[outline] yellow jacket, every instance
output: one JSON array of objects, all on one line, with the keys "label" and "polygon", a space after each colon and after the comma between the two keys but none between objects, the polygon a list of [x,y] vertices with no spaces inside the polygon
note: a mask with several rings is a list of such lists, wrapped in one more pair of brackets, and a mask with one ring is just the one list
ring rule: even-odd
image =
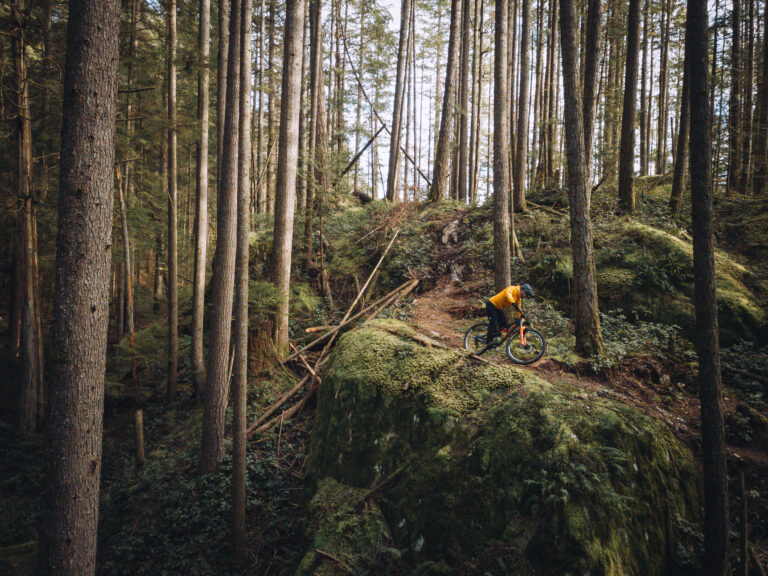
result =
[{"label": "yellow jacket", "polygon": [[[490,301],[497,309],[502,310],[514,304],[521,308],[521,304],[522,300],[519,285],[513,286],[511,285],[506,288],[494,296],[490,298]],[[518,318],[522,315],[518,312]]]}]

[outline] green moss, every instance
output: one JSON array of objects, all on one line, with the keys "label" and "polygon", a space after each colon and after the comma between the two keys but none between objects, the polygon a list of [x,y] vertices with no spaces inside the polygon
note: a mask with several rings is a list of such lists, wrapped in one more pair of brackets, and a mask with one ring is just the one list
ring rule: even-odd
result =
[{"label": "green moss", "polygon": [[[359,571],[365,562],[371,561],[382,549],[389,539],[389,530],[383,516],[378,508],[362,501],[365,495],[365,490],[342,485],[331,479],[324,479],[319,485],[316,493],[308,507],[308,531],[311,536],[311,543],[296,572],[297,576],[312,575],[329,576],[348,573],[344,566]],[[328,554],[343,562],[344,567],[337,561],[331,559]]]},{"label": "green moss", "polygon": [[521,369],[472,363],[461,351],[430,347],[411,328],[392,320],[374,322],[343,335],[325,369],[311,443],[306,489],[308,496],[314,496],[326,477],[356,488],[368,488],[384,483],[376,493],[376,502],[390,528],[397,547],[410,549],[412,562],[427,560],[454,566],[481,553],[490,543],[500,540],[526,556],[540,574],[660,574],[664,565],[666,506],[674,519],[694,520],[697,512],[696,469],[691,453],[677,442],[665,425],[628,407],[579,390],[550,384]]},{"label": "green moss", "polygon": [[[687,339],[693,339],[696,332],[693,293],[692,245],[688,236],[679,229],[666,230],[627,218],[598,220],[595,227],[595,253],[598,291],[602,310],[619,309],[629,318],[679,325]],[[721,339],[726,345],[743,339],[761,341],[768,337],[768,316],[764,305],[766,289],[751,271],[726,253],[718,250],[715,256]],[[566,243],[553,251],[534,255],[530,263],[531,278],[539,285],[561,299],[561,308],[567,310],[572,283],[570,250]]]}]

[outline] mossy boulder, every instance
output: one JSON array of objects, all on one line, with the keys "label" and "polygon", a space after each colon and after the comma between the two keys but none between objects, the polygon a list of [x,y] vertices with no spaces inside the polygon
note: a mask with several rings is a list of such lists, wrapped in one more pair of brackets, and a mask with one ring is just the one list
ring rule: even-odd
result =
[{"label": "mossy boulder", "polygon": [[[601,310],[621,309],[627,317],[678,325],[688,339],[693,340],[696,330],[693,286],[692,244],[688,239],[632,219],[626,219],[598,225],[595,235],[596,273]],[[720,336],[723,344],[728,345],[744,340],[765,341],[768,337],[768,314],[765,306],[766,288],[751,270],[737,262],[724,252],[716,251],[715,257]],[[532,261],[531,274],[534,281],[551,290],[554,295],[566,299],[571,294],[572,280],[572,265],[569,247],[567,252],[557,252]]]},{"label": "mossy boulder", "polygon": [[378,552],[386,548],[386,544],[390,541],[389,532],[385,519],[377,506],[365,502],[366,490],[343,485],[330,478],[325,478],[318,484],[317,491],[308,506],[308,529],[312,539],[312,543],[296,571],[296,576],[329,576],[348,573],[351,568],[358,574],[364,567],[363,562],[373,561]]},{"label": "mossy boulder", "polygon": [[[678,443],[665,425],[629,407],[577,389],[549,383],[520,368],[476,363],[463,351],[439,347],[396,320],[378,320],[342,335],[324,371],[311,441],[305,488],[311,511],[317,512],[316,499],[327,490],[328,478],[353,490],[368,490],[360,500],[352,491],[346,501],[360,510],[374,502],[394,543],[412,563],[430,562],[439,573],[453,573],[502,544],[505,551],[540,574],[659,575],[673,558],[668,558],[678,521],[695,521],[697,514],[697,469],[689,451]],[[367,528],[359,535],[370,556],[376,553]],[[333,529],[315,519],[315,536]],[[334,511],[325,517],[343,533]]]}]

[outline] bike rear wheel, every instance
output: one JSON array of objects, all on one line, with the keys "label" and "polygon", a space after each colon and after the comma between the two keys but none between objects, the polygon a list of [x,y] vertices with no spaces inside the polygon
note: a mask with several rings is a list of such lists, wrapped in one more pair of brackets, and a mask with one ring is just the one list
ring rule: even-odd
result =
[{"label": "bike rear wheel", "polygon": [[517,364],[524,365],[532,364],[541,358],[546,351],[546,340],[539,332],[531,328],[526,328],[525,333],[527,346],[523,347],[519,337],[519,333],[512,336],[507,340],[506,351],[508,356],[511,361]]},{"label": "bike rear wheel", "polygon": [[488,323],[478,323],[469,328],[465,334],[464,341],[464,348],[473,351],[474,353],[478,353],[484,350],[487,343],[486,339],[487,337]]}]

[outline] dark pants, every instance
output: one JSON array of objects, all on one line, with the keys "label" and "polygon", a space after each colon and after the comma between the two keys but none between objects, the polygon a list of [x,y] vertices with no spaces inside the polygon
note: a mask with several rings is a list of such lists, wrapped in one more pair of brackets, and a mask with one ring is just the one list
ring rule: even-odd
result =
[{"label": "dark pants", "polygon": [[489,301],[486,304],[486,310],[489,323],[487,337],[487,342],[490,343],[493,337],[495,337],[499,333],[501,329],[507,326],[506,317],[502,311]]}]

